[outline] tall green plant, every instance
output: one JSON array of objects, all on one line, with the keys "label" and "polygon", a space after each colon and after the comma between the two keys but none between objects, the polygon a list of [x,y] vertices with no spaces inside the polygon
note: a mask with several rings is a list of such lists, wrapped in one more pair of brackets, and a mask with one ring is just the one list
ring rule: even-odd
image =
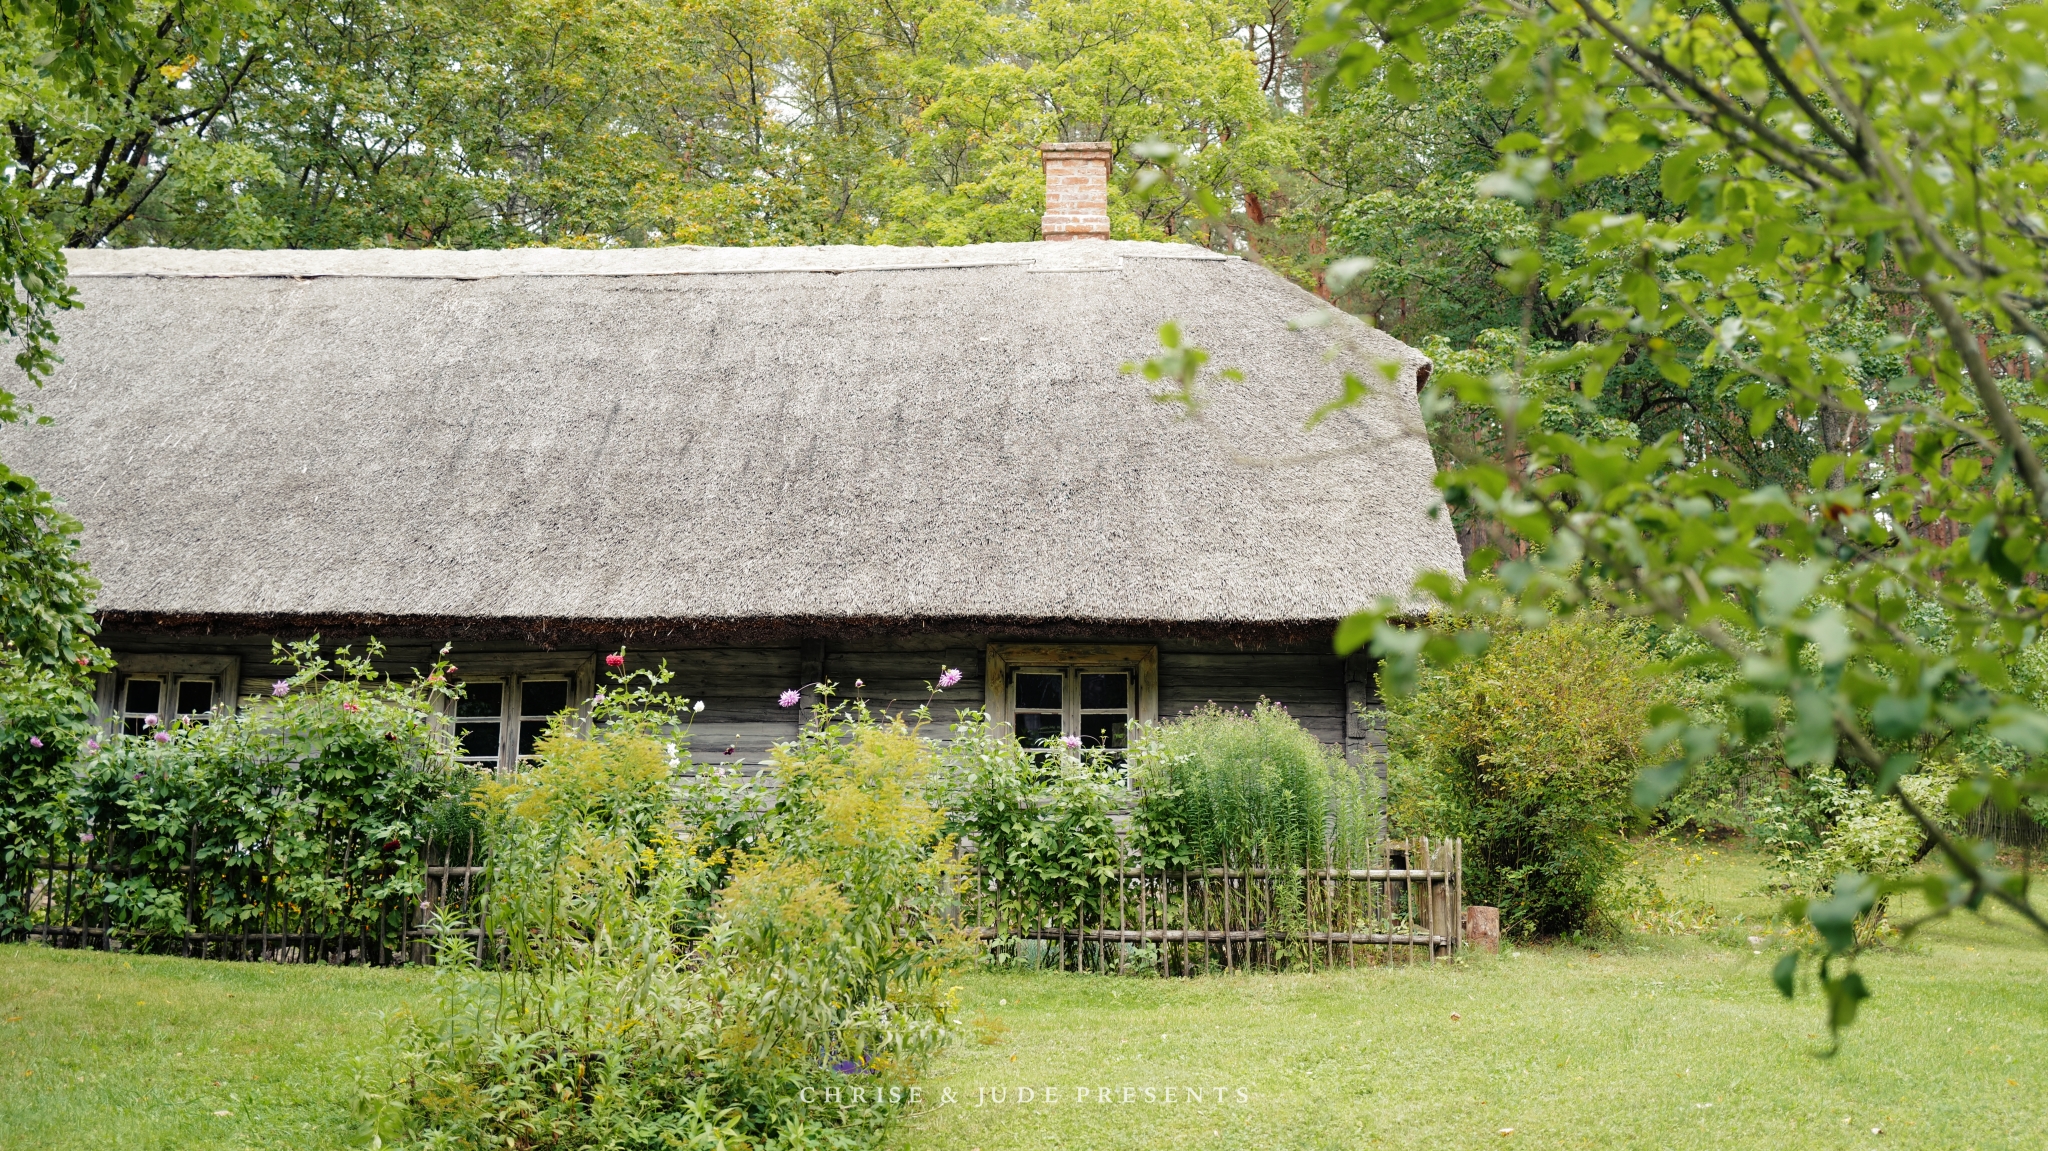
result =
[{"label": "tall green plant", "polygon": [[957,932],[944,917],[954,900],[950,843],[925,795],[935,751],[911,729],[828,703],[796,742],[776,750],[777,798],[741,831],[735,791],[701,789],[686,762],[687,713],[658,688],[657,672],[638,683],[615,679],[584,720],[570,712],[556,720],[530,762],[479,789],[492,868],[484,931],[503,946],[500,966],[482,970],[468,944],[444,946],[438,995],[423,1010],[397,1018],[384,1061],[365,1075],[364,1102],[380,1137],[422,1147],[491,1147],[872,1146],[906,1096],[908,1080],[948,1037],[953,995],[942,976],[961,957]]},{"label": "tall green plant", "polygon": [[1134,847],[1148,866],[1317,867],[1363,859],[1374,837],[1374,804],[1359,772],[1336,752],[1322,744],[1279,705],[1262,701],[1250,712],[1228,711],[1213,705],[1146,731],[1133,747],[1130,758],[1134,803]]},{"label": "tall green plant", "polygon": [[978,898],[998,901],[992,910],[1000,922],[1071,924],[1085,901],[1100,892],[1122,865],[1125,852],[1115,823],[1115,811],[1129,800],[1112,763],[1070,752],[1029,751],[1007,733],[993,728],[983,714],[964,712],[943,752],[943,800],[953,832],[959,837],[986,889]]}]

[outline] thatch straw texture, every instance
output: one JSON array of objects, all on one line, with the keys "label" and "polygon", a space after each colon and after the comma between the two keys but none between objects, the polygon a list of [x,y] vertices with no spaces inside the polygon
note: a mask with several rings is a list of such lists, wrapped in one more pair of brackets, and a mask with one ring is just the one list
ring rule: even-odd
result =
[{"label": "thatch straw texture", "polygon": [[[664,249],[611,252],[76,252],[71,263],[85,306],[62,319],[64,365],[34,403],[55,425],[0,429],[0,456],[51,486],[82,521],[107,610],[188,614],[651,620],[876,617],[1258,622],[1332,619],[1381,593],[1402,594],[1417,571],[1459,563],[1449,521],[1430,517],[1433,466],[1414,397],[1419,353],[1351,319],[1304,331],[1288,325],[1319,302],[1262,267],[1185,246],[1097,242],[952,248]],[[1119,365],[1152,355],[1166,319],[1247,381],[1217,384],[1203,419],[1186,422]],[[1303,418],[1336,392],[1341,370],[1379,360],[1401,370],[1363,406],[1304,433]]]}]

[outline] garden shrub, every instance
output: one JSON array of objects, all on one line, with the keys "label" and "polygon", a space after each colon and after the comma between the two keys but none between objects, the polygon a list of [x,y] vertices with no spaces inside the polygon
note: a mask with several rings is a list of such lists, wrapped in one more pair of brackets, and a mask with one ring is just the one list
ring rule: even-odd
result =
[{"label": "garden shrub", "polygon": [[382,651],[373,639],[361,658],[342,648],[327,659],[316,638],[278,650],[295,671],[259,700],[224,715],[173,718],[140,735],[104,735],[80,723],[68,731],[37,829],[51,834],[20,849],[40,855],[70,843],[105,866],[77,876],[79,900],[115,926],[121,945],[143,949],[179,946],[189,931],[235,934],[261,930],[396,937],[409,923],[409,907],[421,888],[417,850],[428,811],[470,788],[473,772],[459,764],[435,704],[451,692],[442,669],[406,684],[378,676],[370,663]]},{"label": "garden shrub", "polygon": [[379,1137],[422,1147],[641,1148],[696,1146],[870,1146],[906,1095],[907,1082],[948,1037],[953,1004],[942,976],[964,953],[946,914],[957,898],[942,818],[926,799],[936,755],[913,730],[828,704],[797,741],[776,750],[774,801],[735,778],[687,774],[682,718],[651,672],[642,684],[615,683],[594,706],[589,729],[558,721],[539,745],[537,758],[479,790],[493,872],[485,932],[504,947],[500,969],[479,968],[462,934],[448,934],[433,1002],[396,1018],[385,1062],[365,1078],[365,1099]]},{"label": "garden shrub", "polygon": [[1135,792],[1133,846],[1149,867],[1229,866],[1236,869],[1258,866],[1345,866],[1363,857],[1375,837],[1375,805],[1362,777],[1340,754],[1320,742],[1280,706],[1263,700],[1250,712],[1226,710],[1213,705],[1144,731],[1131,752],[1131,780]]},{"label": "garden shrub", "polygon": [[74,758],[98,732],[91,724],[92,702],[87,679],[69,668],[49,666],[19,658],[14,652],[0,647],[0,937],[21,927],[28,911],[21,901],[32,870],[68,832],[66,799],[70,791]]},{"label": "garden shrub", "polygon": [[981,712],[963,713],[942,753],[942,799],[951,831],[968,851],[985,889],[1002,901],[994,911],[1005,924],[1025,920],[1070,927],[1082,901],[1111,881],[1125,857],[1114,814],[1130,800],[1115,762],[1102,756],[1068,751],[1033,752],[990,724]]},{"label": "garden shrub", "polygon": [[1641,743],[1651,709],[1670,700],[1671,685],[1648,674],[1653,661],[1640,630],[1627,623],[1586,616],[1570,618],[1538,630],[1499,629],[1484,655],[1453,667],[1424,669],[1413,694],[1389,697],[1388,727],[1392,766],[1392,819],[1397,830],[1460,836],[1464,839],[1466,900],[1501,907],[1504,930],[1520,936],[1563,934],[1587,929],[1625,854],[1620,833],[1633,816],[1632,785],[1646,758]]},{"label": "garden shrub", "polygon": [[[1131,850],[1147,868],[1226,867],[1237,872],[1261,866],[1279,869],[1362,866],[1375,836],[1374,808],[1362,777],[1340,754],[1320,742],[1280,706],[1263,700],[1248,712],[1209,706],[1141,732],[1129,756],[1134,794]],[[1307,877],[1287,879],[1284,872],[1270,878],[1272,925],[1280,932],[1306,931]],[[1306,945],[1296,943],[1288,960],[1306,958]]]}]

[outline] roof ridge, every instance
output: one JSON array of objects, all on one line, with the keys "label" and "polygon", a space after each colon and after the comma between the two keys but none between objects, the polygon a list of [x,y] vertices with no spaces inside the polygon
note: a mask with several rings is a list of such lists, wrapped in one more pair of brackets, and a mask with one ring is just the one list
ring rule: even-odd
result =
[{"label": "roof ridge", "polygon": [[1028,242],[917,248],[849,245],[730,248],[687,246],[601,250],[549,248],[447,250],[443,249],[176,249],[166,248],[82,249],[67,251],[72,278],[168,277],[173,278],[416,278],[469,280],[520,277],[622,277],[924,271],[1025,265],[1037,271],[1113,270],[1125,259],[1230,260],[1239,259],[1186,244],[1139,241],[1081,241],[1060,243]]}]

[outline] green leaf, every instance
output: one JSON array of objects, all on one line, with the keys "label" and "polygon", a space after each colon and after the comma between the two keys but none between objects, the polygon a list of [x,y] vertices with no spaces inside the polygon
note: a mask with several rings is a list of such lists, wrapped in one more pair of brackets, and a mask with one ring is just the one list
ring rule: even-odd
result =
[{"label": "green leaf", "polygon": [[1932,699],[1924,694],[1910,696],[1887,695],[1877,700],[1871,707],[1872,725],[1878,735],[1886,739],[1904,739],[1918,734],[1930,718]]},{"label": "green leaf", "polygon": [[1686,762],[1674,761],[1644,769],[1637,775],[1633,790],[1633,800],[1636,807],[1645,812],[1653,810],[1663,802],[1683,784],[1688,772]]},{"label": "green leaf", "polygon": [[1875,888],[1869,879],[1857,873],[1845,872],[1835,877],[1833,894],[1829,899],[1808,906],[1807,918],[1833,954],[1846,954],[1855,949],[1855,922],[1875,905]]},{"label": "green leaf", "polygon": [[1888,758],[1879,774],[1875,793],[1882,795],[1890,794],[1901,778],[1912,773],[1918,766],[1918,756],[1910,753],[1902,753]]},{"label": "green leaf", "polygon": [[1790,999],[1795,995],[1795,979],[1800,955],[1796,952],[1788,952],[1777,961],[1772,970],[1771,980],[1785,998]]},{"label": "green leaf", "polygon": [[1346,656],[1353,654],[1370,641],[1382,617],[1375,611],[1364,611],[1347,616],[1340,622],[1336,631],[1334,643],[1336,654]]}]

